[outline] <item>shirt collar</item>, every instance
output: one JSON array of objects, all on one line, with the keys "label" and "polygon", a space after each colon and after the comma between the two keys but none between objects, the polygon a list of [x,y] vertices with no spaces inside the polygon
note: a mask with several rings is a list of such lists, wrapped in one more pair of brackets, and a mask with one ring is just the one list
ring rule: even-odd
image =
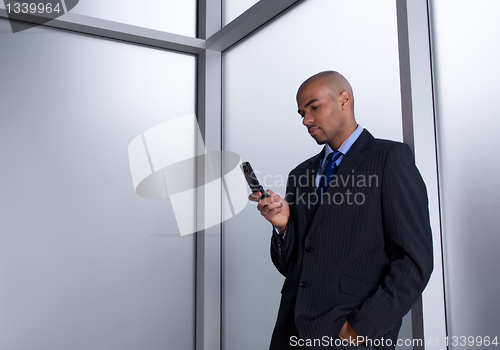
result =
[{"label": "shirt collar", "polygon": [[[359,125],[358,125],[354,132],[345,140],[339,148],[338,151],[343,155],[345,155],[349,150],[354,143],[358,138],[364,129]],[[332,148],[327,144],[326,143],[325,150],[325,154],[322,161],[332,152],[333,152]]]}]

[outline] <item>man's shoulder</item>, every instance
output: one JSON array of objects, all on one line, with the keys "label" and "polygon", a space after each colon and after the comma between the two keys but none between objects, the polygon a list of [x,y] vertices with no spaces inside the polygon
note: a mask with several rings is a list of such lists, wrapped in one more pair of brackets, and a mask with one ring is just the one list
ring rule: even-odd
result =
[{"label": "man's shoulder", "polygon": [[388,139],[374,138],[371,146],[378,150],[384,150],[389,151],[394,148],[396,149],[394,150],[399,150],[404,148],[408,148],[410,147],[406,144],[399,141],[389,140]]},{"label": "man's shoulder", "polygon": [[410,149],[407,145],[401,142],[397,141],[374,137],[367,129],[363,129],[363,131],[356,140],[351,147],[348,152],[354,149],[353,153],[358,152],[363,154],[378,153],[376,154],[384,153],[388,153],[392,150],[399,151],[403,149]]},{"label": "man's shoulder", "polygon": [[312,164],[314,164],[314,162],[319,160],[323,154],[324,150],[322,150],[322,151],[315,155],[307,159],[299,164],[294,168],[290,171],[290,174],[299,172],[299,173],[306,169],[311,168]]},{"label": "man's shoulder", "polygon": [[391,152],[401,152],[405,153],[409,151],[412,153],[408,145],[399,141],[392,140],[380,138],[375,138],[368,130],[364,129],[362,134],[358,138],[352,147],[357,150],[362,152],[368,150],[371,152],[379,153],[383,153],[387,154]]},{"label": "man's shoulder", "polygon": [[387,154],[392,152],[399,153],[406,153],[413,154],[408,144],[402,142],[391,140],[385,139],[375,138],[373,139],[372,148],[372,152],[383,153]]},{"label": "man's shoulder", "polygon": [[382,167],[388,171],[392,169],[401,169],[403,164],[409,165],[411,164],[415,165],[415,160],[413,152],[408,144],[397,141],[375,138],[369,150],[363,154],[365,159],[369,161],[373,166]]}]

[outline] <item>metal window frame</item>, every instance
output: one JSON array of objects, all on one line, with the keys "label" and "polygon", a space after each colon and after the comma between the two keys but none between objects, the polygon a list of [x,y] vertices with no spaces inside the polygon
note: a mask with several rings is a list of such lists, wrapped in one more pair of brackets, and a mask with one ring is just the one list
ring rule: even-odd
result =
[{"label": "metal window frame", "polygon": [[[223,52],[258,30],[304,0],[261,0],[228,24],[222,25],[222,0],[198,0],[197,38],[170,33],[76,14],[70,12],[42,25],[49,27],[150,47],[168,50],[197,56],[197,98],[196,105],[198,120],[207,151],[222,151],[222,56]],[[445,305],[441,239],[441,233],[438,184],[434,108],[432,81],[428,0],[395,0],[397,7],[398,37],[400,64],[400,81],[402,104],[403,139],[414,151],[417,163],[427,185],[432,228],[434,233],[435,267],[433,278],[422,298],[412,311],[413,337],[432,338],[437,336],[442,340],[446,333]],[[197,233],[196,242],[196,252],[195,349],[200,350],[222,349],[222,224]],[[198,193],[198,220],[203,220],[204,193]],[[204,183],[204,171],[197,172],[197,183]],[[0,17],[9,18],[2,2],[0,6]],[[428,324],[424,321],[429,319],[438,320]],[[424,349],[415,345],[414,349]]]},{"label": "metal window frame", "polygon": [[[414,339],[424,339],[423,345],[413,345],[413,349],[425,349],[426,345],[438,350],[443,350],[448,347],[444,341],[447,334],[445,308],[445,293],[441,220],[438,179],[436,129],[436,122],[435,118],[430,33],[430,10],[428,0],[396,0],[397,5],[400,76],[403,131],[403,141],[409,145],[414,153],[416,163],[426,184],[429,201],[429,210],[431,227],[433,234],[434,258],[434,270],[426,289],[412,310],[412,330]],[[435,343],[428,343],[435,339],[442,340]]]}]

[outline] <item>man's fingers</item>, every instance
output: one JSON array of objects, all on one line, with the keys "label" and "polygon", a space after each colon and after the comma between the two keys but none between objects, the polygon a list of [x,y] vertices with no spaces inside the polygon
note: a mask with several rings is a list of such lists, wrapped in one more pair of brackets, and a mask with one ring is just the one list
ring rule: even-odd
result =
[{"label": "man's fingers", "polygon": [[267,212],[266,215],[262,215],[268,220],[271,220],[274,216],[278,214],[282,211],[282,207],[278,207],[273,209],[272,209]]},{"label": "man's fingers", "polygon": [[[252,192],[249,197],[249,200],[258,202],[262,196],[262,194],[259,190],[258,192]],[[271,198],[273,194],[274,196],[274,192],[270,191],[272,190],[267,190],[266,192]],[[267,196],[266,198],[268,198]],[[279,199],[279,196],[278,197]]]},{"label": "man's fingers", "polygon": [[264,215],[269,211],[276,207],[276,204],[272,202],[265,202],[265,204],[263,200],[261,200],[258,205],[257,207],[261,213],[262,214]]},{"label": "man's fingers", "polygon": [[279,195],[273,195],[275,196],[266,197],[260,200],[258,203],[257,209],[260,211],[262,211],[266,206],[271,205],[268,209],[272,209],[282,204],[281,196],[280,198]]},{"label": "man's fingers", "polygon": [[270,200],[272,198],[265,198],[266,201],[262,200],[261,200],[258,205],[258,209],[262,212],[260,213],[267,218],[268,213],[272,212],[274,210],[275,212],[278,208],[280,212],[282,207],[283,207],[283,203]]},{"label": "man's fingers", "polygon": [[262,196],[261,192],[254,192],[249,196],[249,200],[258,202],[257,207],[263,217],[269,221],[272,222],[273,217],[278,214],[282,212],[284,206],[284,202],[282,198],[277,194],[270,190],[265,191],[269,194],[269,197],[265,197],[261,199],[259,198]]},{"label": "man's fingers", "polygon": [[261,192],[254,192],[250,194],[249,199],[249,200],[253,201],[258,202],[261,196],[262,196]]},{"label": "man's fingers", "polygon": [[270,190],[266,190],[270,197],[265,197],[259,200],[260,192],[256,192],[250,195],[249,199],[253,201],[257,201],[257,208],[260,212],[263,217],[274,225],[281,227],[285,227],[289,217],[288,203],[282,199],[279,195]]}]

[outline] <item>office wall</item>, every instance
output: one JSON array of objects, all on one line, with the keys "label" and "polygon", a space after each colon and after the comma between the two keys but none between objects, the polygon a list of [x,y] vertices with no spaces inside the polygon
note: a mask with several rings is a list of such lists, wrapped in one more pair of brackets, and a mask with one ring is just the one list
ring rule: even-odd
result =
[{"label": "office wall", "polygon": [[74,350],[103,349],[194,349],[194,281],[195,241],[193,235],[180,236],[169,199],[142,198],[135,193],[127,153],[129,143],[143,132],[170,119],[193,112],[195,104],[195,57],[41,27],[13,34],[7,20],[0,19],[0,316],[0,349]]},{"label": "office wall", "polygon": [[[360,1],[314,0],[301,3],[256,33],[223,54],[223,148],[240,154],[243,161],[250,161],[265,187],[283,195],[287,175],[297,164],[319,152],[321,148],[308,134],[297,111],[295,96],[298,86],[308,77],[322,70],[338,70],[351,82],[354,91],[357,122],[378,137],[402,141],[402,133],[396,7],[395,1]],[[236,217],[223,224],[223,349],[255,350],[267,348],[276,319],[283,277],[274,268],[269,255],[271,225],[262,218],[252,202]],[[411,326],[406,322],[402,333],[405,338],[411,337]]]},{"label": "office wall", "polygon": [[497,19],[500,8],[500,2],[493,0],[474,1],[474,7],[468,1],[431,1],[432,46],[435,87],[438,149],[438,166],[440,181],[444,251],[444,257],[448,337],[458,336],[458,341],[450,341],[450,349],[478,349],[481,338],[468,339],[464,342],[460,337],[491,337],[500,336],[500,303],[497,298],[500,285],[496,268],[500,263],[500,250],[498,205],[500,194],[498,179],[500,168],[497,152],[499,145],[498,136],[500,108],[498,104],[498,92],[500,49],[497,43],[500,36],[500,25]]}]

